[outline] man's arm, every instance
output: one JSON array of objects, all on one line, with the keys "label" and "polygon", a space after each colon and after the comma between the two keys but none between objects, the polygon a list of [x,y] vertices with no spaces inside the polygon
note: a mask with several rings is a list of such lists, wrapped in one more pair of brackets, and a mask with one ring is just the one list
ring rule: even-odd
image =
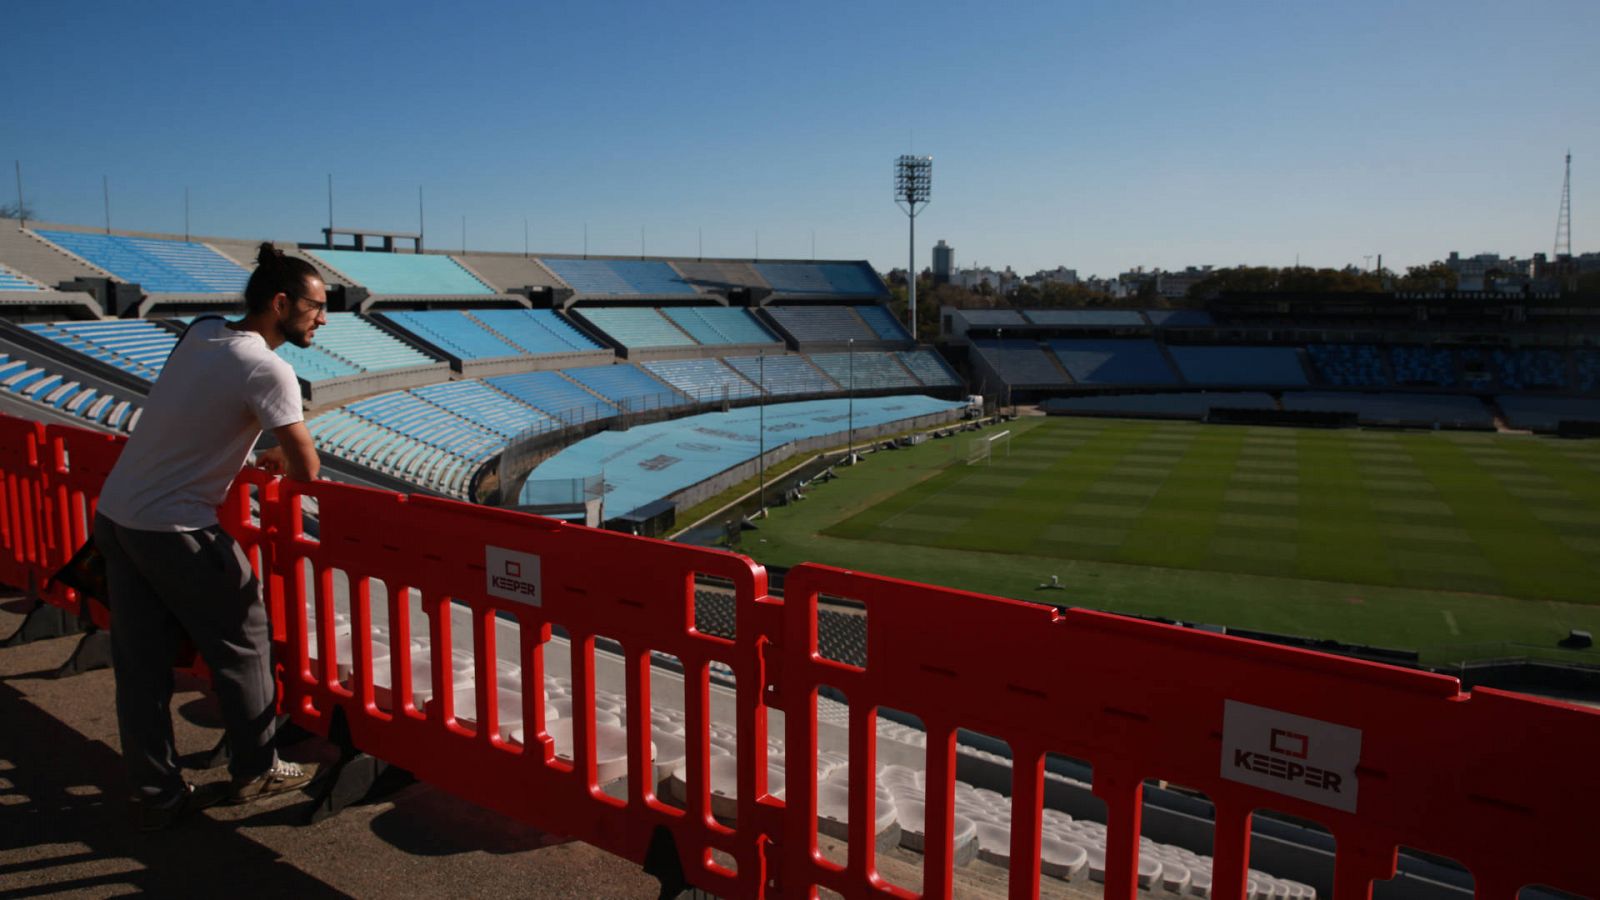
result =
[{"label": "man's arm", "polygon": [[[315,481],[320,471],[320,459],[311,436],[303,421],[273,429],[273,434],[278,444],[277,451],[282,454],[283,469],[280,473],[292,479],[304,481]],[[274,467],[268,464],[269,471]]]}]

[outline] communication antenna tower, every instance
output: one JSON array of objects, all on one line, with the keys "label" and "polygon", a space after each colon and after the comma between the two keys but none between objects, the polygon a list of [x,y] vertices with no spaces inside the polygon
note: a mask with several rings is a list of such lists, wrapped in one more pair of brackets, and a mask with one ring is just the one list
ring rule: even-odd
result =
[{"label": "communication antenna tower", "polygon": [[1570,181],[1571,155],[1569,150],[1565,157],[1565,174],[1557,225],[1554,250],[1554,259],[1559,260],[1564,255],[1570,258],[1572,254],[1570,211]]}]

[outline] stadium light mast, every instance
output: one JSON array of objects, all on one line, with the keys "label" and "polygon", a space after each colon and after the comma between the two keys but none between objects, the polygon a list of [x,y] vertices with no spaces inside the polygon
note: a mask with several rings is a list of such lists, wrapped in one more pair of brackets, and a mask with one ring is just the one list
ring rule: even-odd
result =
[{"label": "stadium light mast", "polygon": [[908,215],[909,229],[908,297],[908,329],[913,340],[917,337],[915,250],[915,217],[930,201],[932,156],[901,155],[895,163],[895,202]]}]

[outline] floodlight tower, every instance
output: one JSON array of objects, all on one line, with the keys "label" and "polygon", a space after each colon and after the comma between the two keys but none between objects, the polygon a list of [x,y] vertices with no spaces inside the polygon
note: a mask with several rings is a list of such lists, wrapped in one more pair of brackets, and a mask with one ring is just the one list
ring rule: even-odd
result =
[{"label": "floodlight tower", "polygon": [[901,155],[895,163],[895,202],[908,215],[909,227],[908,297],[908,329],[913,340],[917,338],[915,247],[915,217],[930,202],[932,156]]}]

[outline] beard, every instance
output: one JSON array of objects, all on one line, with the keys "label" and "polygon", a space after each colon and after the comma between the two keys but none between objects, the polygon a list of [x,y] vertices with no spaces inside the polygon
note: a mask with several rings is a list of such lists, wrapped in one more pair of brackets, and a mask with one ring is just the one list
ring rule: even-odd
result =
[{"label": "beard", "polygon": [[314,328],[303,328],[291,322],[283,322],[280,327],[287,341],[300,348],[309,348],[312,344],[312,334]]}]

